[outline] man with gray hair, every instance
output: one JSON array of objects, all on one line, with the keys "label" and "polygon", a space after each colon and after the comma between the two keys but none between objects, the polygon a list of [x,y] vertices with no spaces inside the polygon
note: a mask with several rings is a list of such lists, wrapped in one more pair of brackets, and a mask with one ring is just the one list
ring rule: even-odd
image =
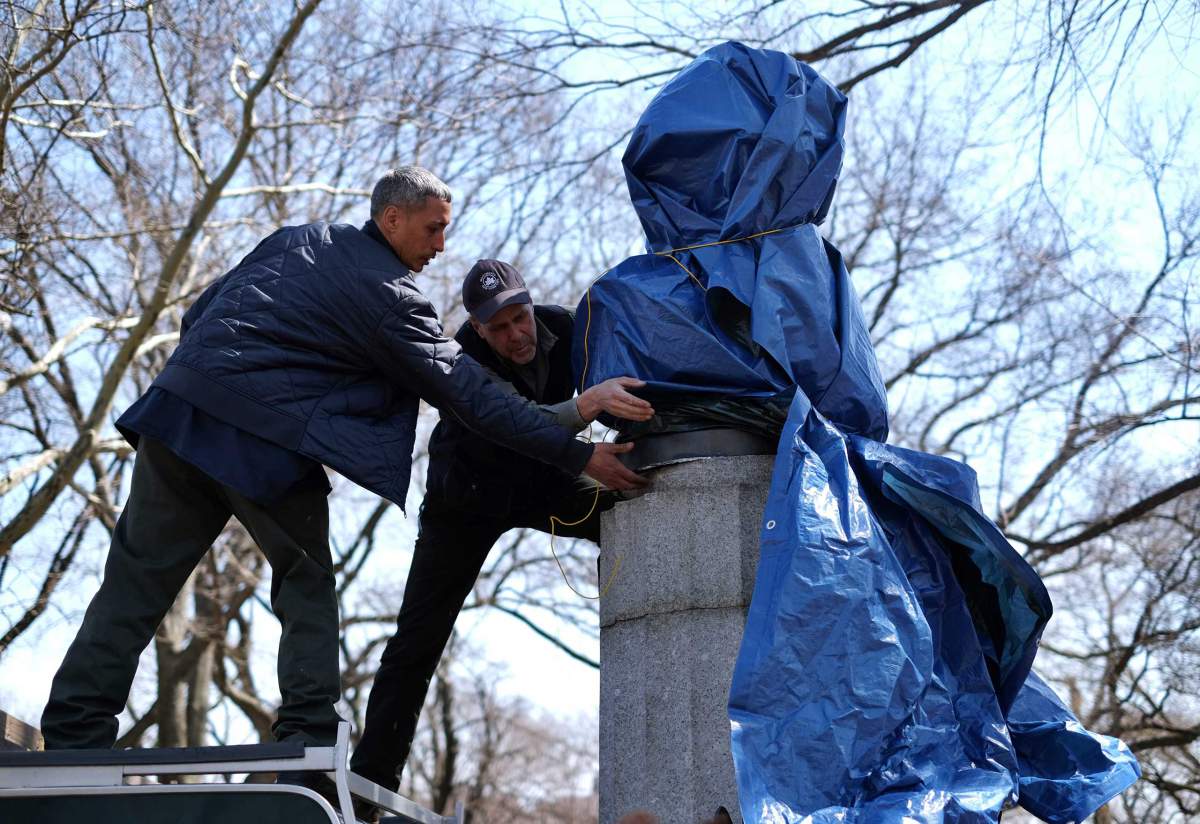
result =
[{"label": "man with gray hair", "polygon": [[[376,183],[371,196],[371,219],[363,231],[370,234],[372,225],[379,230],[410,272],[418,272],[444,248],[444,231],[450,220],[451,191],[443,182],[426,169],[414,165],[390,170]],[[425,211],[424,220],[413,213]]]},{"label": "man with gray hair", "polygon": [[451,191],[429,171],[412,166],[391,170],[375,185],[370,218],[362,228],[321,222],[279,229],[204,291],[183,317],[178,347],[146,393],[116,423],[137,451],[129,497],[114,531],[103,580],[54,680],[41,722],[46,749],[112,747],[140,656],[174,599],[232,515],[240,521],[272,565],[271,604],[283,627],[277,664],[282,700],[273,729],[276,738],[332,746],[339,717],[338,615],[328,531],[326,466],[404,508],[420,398],[499,444],[575,474],[584,473],[618,490],[645,484],[616,459],[621,446],[584,444],[528,402],[497,388],[480,366],[444,335],[435,311],[412,278],[442,250],[451,215]]}]

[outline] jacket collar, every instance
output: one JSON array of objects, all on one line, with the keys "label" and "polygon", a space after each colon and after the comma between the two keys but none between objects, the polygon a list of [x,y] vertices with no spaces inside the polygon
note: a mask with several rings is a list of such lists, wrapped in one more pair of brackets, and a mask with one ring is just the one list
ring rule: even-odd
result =
[{"label": "jacket collar", "polygon": [[539,351],[544,354],[548,354],[558,342],[558,336],[553,333],[543,321],[543,320],[535,315],[535,323],[537,330],[537,338]]},{"label": "jacket collar", "polygon": [[368,219],[361,230],[364,234],[380,244],[399,261],[407,272],[408,268],[399,257],[373,219]]}]

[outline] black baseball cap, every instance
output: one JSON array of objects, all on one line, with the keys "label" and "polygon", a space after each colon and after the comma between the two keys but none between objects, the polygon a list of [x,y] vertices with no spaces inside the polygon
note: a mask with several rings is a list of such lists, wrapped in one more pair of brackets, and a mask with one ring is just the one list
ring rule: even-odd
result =
[{"label": "black baseball cap", "polygon": [[520,303],[531,304],[532,300],[520,272],[509,264],[499,260],[485,259],[476,262],[465,278],[462,291],[463,304],[471,316],[480,323],[487,323],[497,311],[506,306]]}]

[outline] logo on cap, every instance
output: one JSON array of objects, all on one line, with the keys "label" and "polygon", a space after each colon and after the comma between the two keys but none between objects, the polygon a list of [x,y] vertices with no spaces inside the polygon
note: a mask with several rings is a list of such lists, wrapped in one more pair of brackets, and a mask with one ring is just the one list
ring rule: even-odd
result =
[{"label": "logo on cap", "polygon": [[490,291],[495,290],[500,284],[500,280],[496,274],[489,272],[482,277],[480,284],[483,289]]}]

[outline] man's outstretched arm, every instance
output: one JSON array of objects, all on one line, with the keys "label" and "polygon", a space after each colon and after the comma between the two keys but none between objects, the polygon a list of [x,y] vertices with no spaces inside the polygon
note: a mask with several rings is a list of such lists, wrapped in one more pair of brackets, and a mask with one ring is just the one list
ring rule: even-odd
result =
[{"label": "man's outstretched arm", "polygon": [[[632,421],[645,421],[653,417],[654,411],[651,404],[627,391],[645,385],[644,381],[627,377],[620,377],[610,379],[587,389],[584,393],[561,402],[550,404],[537,404],[537,408],[546,414],[552,416],[557,424],[573,432],[583,431],[601,412]],[[485,366],[485,370],[494,383],[508,395],[521,395],[515,385]]]},{"label": "man's outstretched arm", "polygon": [[381,321],[376,333],[376,345],[372,349],[376,362],[385,373],[446,414],[453,414],[466,426],[501,445],[559,467],[572,474],[586,474],[612,489],[630,489],[646,485],[646,480],[620,463],[615,454],[626,451],[633,445],[587,444],[576,440],[572,433],[561,427],[529,400],[509,395],[491,381],[485,369],[462,351],[456,342],[445,337],[432,305],[420,295],[408,294],[399,300]]}]

